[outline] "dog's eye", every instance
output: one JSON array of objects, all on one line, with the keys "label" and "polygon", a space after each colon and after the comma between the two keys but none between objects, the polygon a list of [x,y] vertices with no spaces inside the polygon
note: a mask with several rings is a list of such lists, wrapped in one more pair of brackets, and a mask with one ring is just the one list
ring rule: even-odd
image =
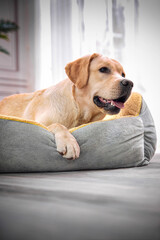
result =
[{"label": "dog's eye", "polygon": [[110,73],[112,71],[110,69],[106,67],[103,67],[98,70],[102,73]]},{"label": "dog's eye", "polygon": [[122,77],[125,77],[125,73],[122,73]]}]

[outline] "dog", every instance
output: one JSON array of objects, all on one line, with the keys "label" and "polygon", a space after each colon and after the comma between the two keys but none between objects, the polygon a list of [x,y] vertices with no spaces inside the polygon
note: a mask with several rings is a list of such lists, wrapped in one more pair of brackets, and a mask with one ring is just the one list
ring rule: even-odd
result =
[{"label": "dog", "polygon": [[124,104],[130,95],[133,87],[133,82],[125,78],[125,73],[121,64],[115,60],[96,53],[85,56],[67,64],[65,70],[68,78],[55,85],[48,88],[31,93],[17,94],[4,98],[0,103],[0,114],[14,116],[36,121],[45,125],[55,136],[57,150],[64,158],[71,159],[75,159],[79,157],[80,153],[80,148],[74,136],[70,133],[68,129],[83,124],[103,119],[106,114],[117,114],[124,106]]}]

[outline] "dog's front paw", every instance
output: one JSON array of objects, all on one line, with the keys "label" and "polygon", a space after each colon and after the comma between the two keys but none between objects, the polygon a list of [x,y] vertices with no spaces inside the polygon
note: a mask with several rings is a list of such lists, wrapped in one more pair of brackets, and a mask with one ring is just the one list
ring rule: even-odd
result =
[{"label": "dog's front paw", "polygon": [[71,159],[69,160],[73,159],[73,160],[79,157],[80,153],[80,148],[76,140],[73,135],[68,132],[68,133],[63,134],[61,133],[56,133],[55,135],[55,139],[57,147],[57,150],[64,158]]}]

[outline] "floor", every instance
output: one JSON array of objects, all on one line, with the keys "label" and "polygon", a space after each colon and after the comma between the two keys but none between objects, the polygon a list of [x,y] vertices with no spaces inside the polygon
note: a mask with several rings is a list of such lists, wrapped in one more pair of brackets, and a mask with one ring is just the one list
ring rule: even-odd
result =
[{"label": "floor", "polygon": [[10,174],[0,174],[0,240],[24,240],[31,239],[46,240],[50,239],[55,240],[122,240],[160,240],[160,154],[156,154],[149,165],[144,167],[112,170],[84,171],[64,172],[54,173]]}]

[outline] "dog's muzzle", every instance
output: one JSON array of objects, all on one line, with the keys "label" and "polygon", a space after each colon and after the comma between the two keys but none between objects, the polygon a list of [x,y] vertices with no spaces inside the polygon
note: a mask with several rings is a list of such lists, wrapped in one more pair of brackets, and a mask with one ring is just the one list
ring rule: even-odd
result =
[{"label": "dog's muzzle", "polygon": [[123,107],[124,109],[124,104],[129,97],[131,93],[131,91],[133,87],[133,82],[129,80],[125,79],[124,78],[121,82],[120,80],[121,93],[119,98],[115,99],[106,99],[102,97],[98,96],[94,96],[93,101],[99,108],[103,108],[106,112],[107,113],[112,115],[113,114],[117,114]]}]

